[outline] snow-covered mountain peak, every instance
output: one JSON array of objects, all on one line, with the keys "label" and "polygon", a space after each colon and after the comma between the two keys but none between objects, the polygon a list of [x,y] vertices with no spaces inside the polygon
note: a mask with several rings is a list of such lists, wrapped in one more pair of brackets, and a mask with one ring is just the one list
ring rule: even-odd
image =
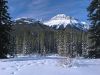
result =
[{"label": "snow-covered mountain peak", "polygon": [[65,28],[66,26],[66,25],[74,23],[73,24],[78,23],[78,21],[74,18],[70,16],[66,16],[65,14],[59,14],[55,16],[48,21],[43,23],[50,26],[56,25],[60,26],[58,25],[64,25]]},{"label": "snow-covered mountain peak", "polygon": [[67,27],[67,25],[75,26],[76,27],[83,30],[89,29],[89,25],[85,22],[82,22],[77,19],[74,19],[76,18],[69,16],[64,15],[66,14],[59,14],[53,17],[48,21],[44,22],[44,24],[52,27],[56,27],[56,29],[60,29],[58,28],[63,27],[63,28]]},{"label": "snow-covered mountain peak", "polygon": [[53,20],[64,20],[72,18],[69,16],[64,15],[66,14],[59,14],[50,19]]}]

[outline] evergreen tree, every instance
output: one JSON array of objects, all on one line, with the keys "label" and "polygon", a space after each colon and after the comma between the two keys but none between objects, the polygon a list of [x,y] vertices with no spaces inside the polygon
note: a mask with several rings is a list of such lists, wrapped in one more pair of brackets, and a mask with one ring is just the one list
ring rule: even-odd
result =
[{"label": "evergreen tree", "polygon": [[8,53],[9,53],[10,45],[11,42],[10,39],[11,25],[11,19],[10,21],[11,17],[10,19],[9,14],[7,10],[8,8],[6,4],[9,3],[5,0],[0,0],[0,58],[6,58]]},{"label": "evergreen tree", "polygon": [[89,39],[90,38],[92,43],[90,47],[91,49],[97,51],[95,50],[100,50],[100,0],[92,0],[91,4],[90,5],[87,10],[88,10],[89,14],[88,14],[90,22],[91,22],[91,27],[89,31],[90,33]]}]

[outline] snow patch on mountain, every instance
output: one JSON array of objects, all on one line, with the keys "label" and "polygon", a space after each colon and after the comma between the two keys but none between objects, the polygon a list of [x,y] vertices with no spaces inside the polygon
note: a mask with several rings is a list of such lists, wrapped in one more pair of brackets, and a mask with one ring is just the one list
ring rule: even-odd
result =
[{"label": "snow patch on mountain", "polygon": [[15,19],[15,21],[19,21],[24,22],[29,24],[32,23],[37,22],[37,20],[30,18],[26,17],[23,17]]},{"label": "snow patch on mountain", "polygon": [[84,25],[83,28],[85,29],[89,29],[90,28],[88,24],[85,22],[80,22]]}]

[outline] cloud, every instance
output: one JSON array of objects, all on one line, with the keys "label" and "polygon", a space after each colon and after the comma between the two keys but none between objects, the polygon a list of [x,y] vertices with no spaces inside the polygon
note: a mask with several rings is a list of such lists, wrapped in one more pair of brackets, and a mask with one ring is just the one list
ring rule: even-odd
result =
[{"label": "cloud", "polygon": [[[10,9],[9,10],[11,14],[13,17],[13,18],[24,17],[24,16],[27,17],[39,18],[43,18],[45,19],[50,18],[55,15],[61,13],[63,13],[70,16],[74,16],[81,19],[85,20],[86,15],[87,15],[86,11],[86,7],[88,6],[90,0],[9,0],[9,5]],[[81,18],[79,17],[82,16]]]},{"label": "cloud", "polygon": [[32,4],[37,5],[38,5],[42,3],[47,1],[45,0],[32,0]]}]

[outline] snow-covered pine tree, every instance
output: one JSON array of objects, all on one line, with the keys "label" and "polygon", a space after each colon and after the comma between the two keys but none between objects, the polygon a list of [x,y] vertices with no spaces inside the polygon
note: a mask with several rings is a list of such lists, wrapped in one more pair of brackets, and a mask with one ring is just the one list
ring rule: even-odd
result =
[{"label": "snow-covered pine tree", "polygon": [[99,51],[100,53],[100,0],[92,0],[92,1],[87,10],[88,10],[89,14],[88,14],[90,22],[91,22],[91,26],[92,26],[89,31],[90,33],[89,39],[90,38],[92,43],[90,47],[91,49],[95,51]]},{"label": "snow-covered pine tree", "polygon": [[9,48],[10,44],[10,38],[11,24],[11,17],[10,19],[9,14],[7,10],[8,8],[6,4],[9,3],[5,0],[0,0],[0,58],[6,58],[8,53],[9,53],[10,46]]}]

